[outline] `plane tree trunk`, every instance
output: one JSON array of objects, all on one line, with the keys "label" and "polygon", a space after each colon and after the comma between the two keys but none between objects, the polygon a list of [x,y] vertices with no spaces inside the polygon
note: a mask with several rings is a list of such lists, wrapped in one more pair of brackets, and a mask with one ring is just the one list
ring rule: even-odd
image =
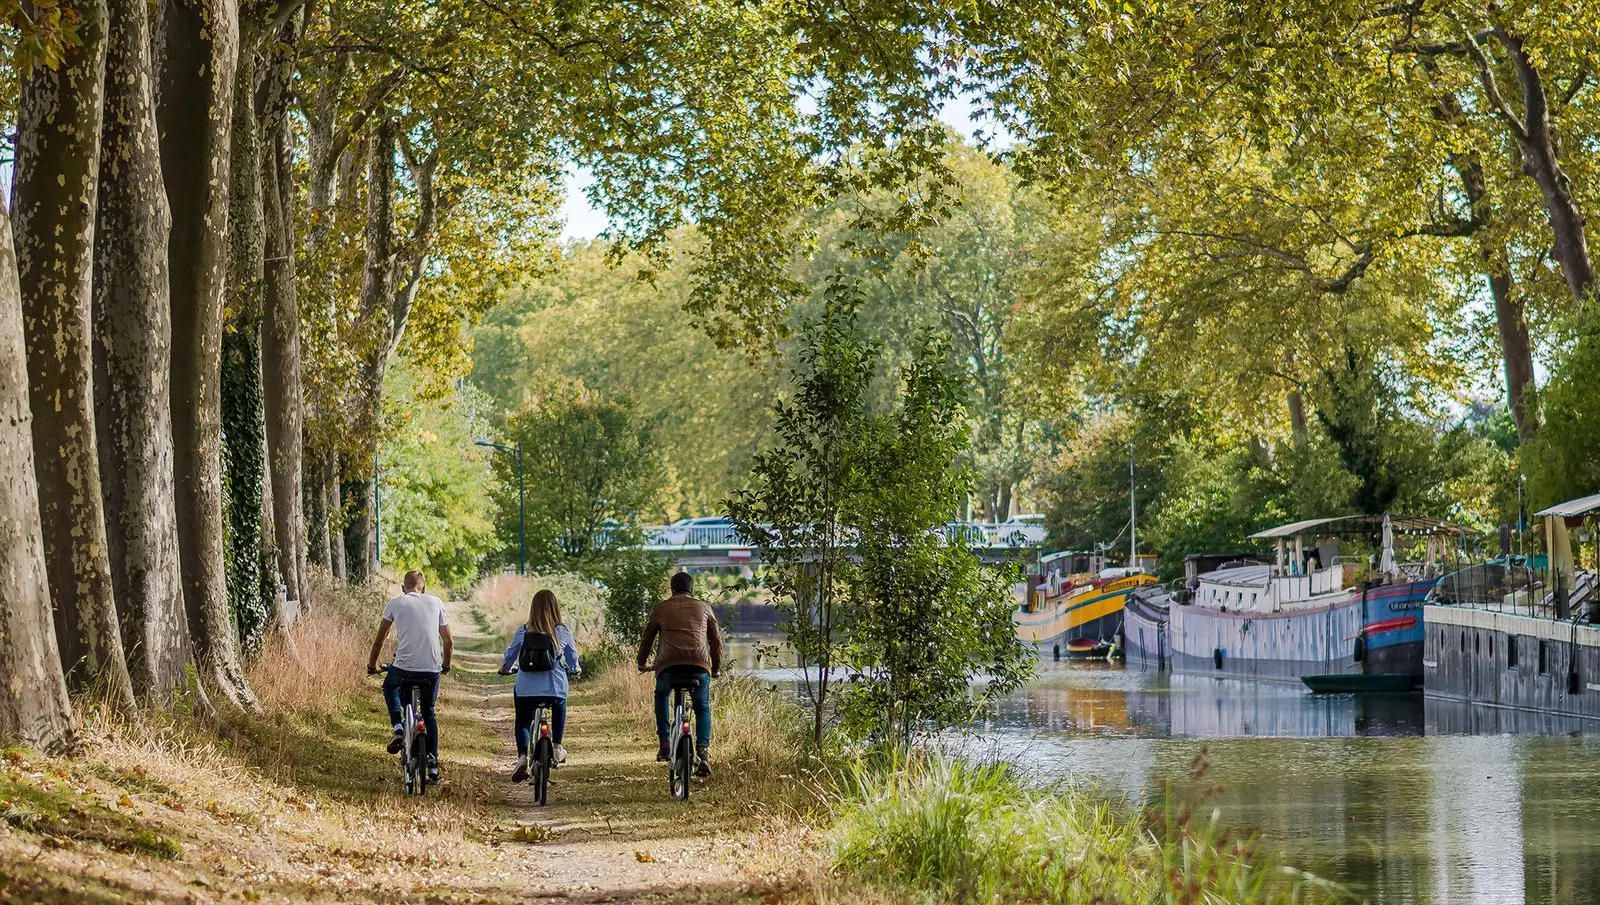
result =
[{"label": "plane tree trunk", "polygon": [[296,290],[293,172],[293,141],[286,112],[289,80],[294,68],[294,49],[300,30],[298,21],[289,23],[269,62],[263,120],[267,135],[261,163],[265,225],[264,321],[262,339],[262,362],[269,476],[272,494],[279,576],[289,598],[304,604],[307,600],[307,527],[303,509],[303,460],[304,438],[298,300]]},{"label": "plane tree trunk", "polygon": [[45,544],[41,534],[23,333],[23,319],[9,214],[0,195],[0,602],[0,716],[0,738],[13,739],[48,753],[63,753],[77,748],[78,740],[57,645],[45,565]]},{"label": "plane tree trunk", "polygon": [[121,641],[108,554],[93,397],[92,278],[107,35],[107,9],[103,0],[72,3],[80,42],[57,70],[38,65],[21,84],[13,191],[16,211],[15,252],[27,350],[31,409],[42,416],[32,422],[39,513],[59,655],[72,685],[82,688],[103,684],[116,704],[131,709],[132,693]]},{"label": "plane tree trunk", "polygon": [[191,656],[183,603],[174,482],[170,390],[172,348],[168,268],[169,211],[163,185],[154,109],[148,4],[140,0],[109,0],[111,37],[106,68],[106,97],[95,247],[94,301],[96,333],[95,394],[112,578],[134,689],[147,700],[164,705],[185,685]]},{"label": "plane tree trunk", "polygon": [[174,345],[172,388],[175,477],[184,492],[178,495],[179,537],[186,609],[201,678],[236,706],[253,709],[256,703],[239,663],[235,631],[230,615],[225,566],[221,454],[221,356],[224,296],[227,286],[227,245],[230,123],[238,39],[236,10],[228,0],[161,0],[157,116],[161,132],[162,165],[172,219],[169,254]]}]

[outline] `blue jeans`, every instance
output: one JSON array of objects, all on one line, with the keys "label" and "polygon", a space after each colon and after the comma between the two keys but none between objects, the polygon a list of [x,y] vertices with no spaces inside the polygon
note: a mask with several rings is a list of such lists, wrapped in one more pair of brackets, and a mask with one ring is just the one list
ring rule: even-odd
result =
[{"label": "blue jeans", "polygon": [[519,756],[525,756],[529,751],[532,739],[533,724],[537,707],[542,705],[550,708],[551,742],[557,745],[562,743],[567,713],[566,699],[557,697],[514,695],[515,719],[515,736]]},{"label": "blue jeans", "polygon": [[435,704],[438,692],[439,673],[409,671],[391,667],[386,674],[382,688],[392,726],[401,724],[403,711],[402,696],[403,689],[415,685],[421,688],[421,715],[427,730],[427,742],[428,754],[437,760],[439,735],[435,715]]},{"label": "blue jeans", "polygon": [[696,742],[699,748],[709,748],[712,735],[711,710],[709,696],[711,679],[708,670],[693,666],[671,666],[657,673],[655,693],[655,712],[658,737],[664,739],[669,738],[669,699],[672,693],[672,679],[677,678],[697,678],[701,681],[691,695],[695,718]]}]

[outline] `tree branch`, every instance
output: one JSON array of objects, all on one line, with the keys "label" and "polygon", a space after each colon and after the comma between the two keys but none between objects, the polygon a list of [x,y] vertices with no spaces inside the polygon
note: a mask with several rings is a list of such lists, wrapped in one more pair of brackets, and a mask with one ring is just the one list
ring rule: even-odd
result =
[{"label": "tree branch", "polygon": [[[1486,96],[1492,107],[1507,124],[1518,138],[1525,141],[1529,138],[1529,127],[1514,112],[1501,94],[1493,68],[1477,37],[1469,33],[1466,42],[1467,53],[1476,65]],[[1498,27],[1491,32],[1500,32]]]}]

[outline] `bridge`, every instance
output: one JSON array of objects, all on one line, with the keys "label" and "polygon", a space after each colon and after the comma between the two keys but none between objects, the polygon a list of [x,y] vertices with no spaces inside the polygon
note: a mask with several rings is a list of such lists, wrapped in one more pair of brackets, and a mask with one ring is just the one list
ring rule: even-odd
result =
[{"label": "bridge", "polygon": [[[642,528],[645,539],[642,549],[663,556],[681,567],[702,568],[757,565],[763,561],[761,548],[745,539],[731,523],[724,519],[701,518],[684,520],[670,525],[646,526]],[[1001,523],[960,522],[942,526],[935,531],[947,541],[963,537],[981,558],[987,561],[1013,560],[1036,553],[1042,546],[1046,535],[1043,526],[1033,522],[1012,521]]]}]

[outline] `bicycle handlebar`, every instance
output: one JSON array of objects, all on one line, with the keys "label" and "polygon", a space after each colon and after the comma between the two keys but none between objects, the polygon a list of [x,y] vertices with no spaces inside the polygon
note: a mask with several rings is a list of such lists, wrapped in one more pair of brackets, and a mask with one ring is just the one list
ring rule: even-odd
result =
[{"label": "bicycle handlebar", "polygon": [[[368,675],[374,675],[389,672],[393,667],[393,663],[386,663],[380,665],[374,669],[369,668]],[[444,666],[440,671],[440,675],[448,674],[451,670],[452,666]]]}]

